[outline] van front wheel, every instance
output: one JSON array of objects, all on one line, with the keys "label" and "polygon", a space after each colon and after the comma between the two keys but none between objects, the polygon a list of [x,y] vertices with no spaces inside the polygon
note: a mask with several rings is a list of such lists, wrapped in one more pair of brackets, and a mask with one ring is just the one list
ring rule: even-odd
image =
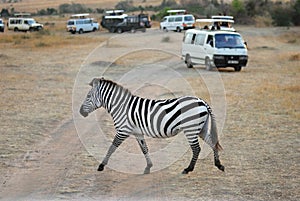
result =
[{"label": "van front wheel", "polygon": [[181,32],[181,31],[180,27],[177,27],[176,30],[177,32]]},{"label": "van front wheel", "polygon": [[133,33],[137,32],[136,31],[134,27],[131,27],[131,28],[130,32]]},{"label": "van front wheel", "polygon": [[242,66],[241,68],[241,66],[237,66],[233,68],[236,69],[234,70],[238,72],[241,71]]},{"label": "van front wheel", "polygon": [[123,31],[121,28],[118,28],[117,31],[117,33],[121,34]]},{"label": "van front wheel", "polygon": [[187,66],[187,68],[193,68],[193,66],[190,55],[188,53],[185,58],[185,62]]},{"label": "van front wheel", "polygon": [[212,70],[212,66],[209,58],[207,57],[206,56],[205,63],[206,70],[211,71]]}]

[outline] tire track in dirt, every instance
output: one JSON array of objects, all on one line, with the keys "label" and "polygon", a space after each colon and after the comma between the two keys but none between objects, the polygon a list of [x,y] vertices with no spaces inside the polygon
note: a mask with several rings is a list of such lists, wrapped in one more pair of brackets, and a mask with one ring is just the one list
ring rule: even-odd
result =
[{"label": "tire track in dirt", "polygon": [[33,153],[28,153],[24,156],[24,160],[21,162],[23,167],[18,169],[2,187],[0,198],[4,198],[7,200],[30,200],[45,196],[51,198],[56,192],[58,187],[69,170],[69,164],[72,164],[72,156],[81,150],[81,144],[77,135],[72,118],[61,125],[51,134],[51,138],[35,149]]}]

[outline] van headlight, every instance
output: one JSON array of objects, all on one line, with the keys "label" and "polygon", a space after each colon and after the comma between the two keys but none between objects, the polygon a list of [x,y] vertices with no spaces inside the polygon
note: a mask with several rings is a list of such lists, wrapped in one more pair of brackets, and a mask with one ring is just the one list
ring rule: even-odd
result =
[{"label": "van headlight", "polygon": [[248,56],[241,56],[240,55],[239,60],[247,60],[248,58]]},{"label": "van headlight", "polygon": [[220,55],[214,55],[214,59],[220,60],[224,60],[226,58],[224,56]]}]

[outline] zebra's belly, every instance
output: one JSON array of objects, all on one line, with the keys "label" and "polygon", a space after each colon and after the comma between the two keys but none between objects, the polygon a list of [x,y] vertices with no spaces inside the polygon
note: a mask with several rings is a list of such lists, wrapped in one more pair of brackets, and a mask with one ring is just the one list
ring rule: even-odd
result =
[{"label": "zebra's belly", "polygon": [[167,138],[175,136],[180,132],[183,130],[179,128],[176,128],[170,132],[167,131],[165,134],[165,132],[155,131],[146,130],[146,129],[135,128],[134,130],[133,128],[133,134],[136,135],[142,135],[154,138]]}]

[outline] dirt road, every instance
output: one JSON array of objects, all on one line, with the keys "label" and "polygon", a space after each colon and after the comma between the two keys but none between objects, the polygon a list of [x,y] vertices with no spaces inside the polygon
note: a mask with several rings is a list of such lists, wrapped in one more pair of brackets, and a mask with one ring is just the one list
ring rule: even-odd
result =
[{"label": "dirt road", "polygon": [[[7,200],[300,200],[299,189],[299,122],[299,60],[299,28],[287,30],[283,28],[258,29],[241,27],[241,31],[250,46],[248,67],[237,74],[230,69],[208,72],[201,66],[188,70],[179,56],[182,33],[163,33],[158,30],[150,30],[145,33],[114,35],[103,33],[88,34],[74,37],[110,38],[104,42],[84,44],[68,52],[69,47],[53,50],[49,57],[49,50],[33,51],[27,54],[20,50],[15,50],[7,43],[7,51],[1,54],[1,99],[1,131],[4,135],[1,140],[3,152],[1,150],[1,178],[0,200]],[[226,168],[225,174],[214,167],[212,154],[208,154],[199,159],[195,171],[186,176],[180,172],[186,167],[192,154],[185,143],[182,150],[173,149],[176,156],[169,164],[162,166],[158,158],[153,161],[157,169],[149,175],[142,175],[145,161],[138,165],[139,159],[122,158],[112,157],[110,164],[102,173],[95,170],[104,155],[114,132],[112,123],[103,111],[97,112],[94,117],[99,127],[86,126],[92,120],[80,118],[77,109],[88,89],[86,85],[94,76],[103,76],[118,81],[137,94],[149,98],[161,98],[177,96],[192,93],[207,100],[212,104],[217,113],[219,127],[222,131],[221,142],[224,149],[220,157]],[[136,142],[130,139],[120,146],[120,153],[133,153],[137,158],[141,155]],[[148,141],[149,147],[153,154],[166,148],[172,141]],[[19,108],[5,103],[23,99],[21,114],[18,114]],[[99,139],[98,129],[106,135],[106,140]],[[31,90],[34,85],[41,94],[37,97]],[[24,57],[21,61],[15,61],[18,55]],[[12,150],[18,150],[15,155],[9,154]],[[23,136],[21,132],[33,134]],[[19,83],[20,77],[24,84]]]}]

